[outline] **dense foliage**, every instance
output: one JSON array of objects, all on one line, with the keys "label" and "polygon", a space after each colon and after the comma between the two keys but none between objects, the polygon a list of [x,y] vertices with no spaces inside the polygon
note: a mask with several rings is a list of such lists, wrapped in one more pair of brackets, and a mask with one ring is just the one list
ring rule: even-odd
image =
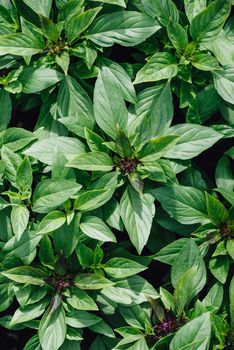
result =
[{"label": "dense foliage", "polygon": [[24,346],[24,350],[186,350],[203,350],[234,349],[234,282],[233,271],[234,249],[234,192],[232,138],[234,134],[234,18],[231,14],[232,0],[0,0],[0,189],[0,325],[11,331],[32,330],[33,335]]}]

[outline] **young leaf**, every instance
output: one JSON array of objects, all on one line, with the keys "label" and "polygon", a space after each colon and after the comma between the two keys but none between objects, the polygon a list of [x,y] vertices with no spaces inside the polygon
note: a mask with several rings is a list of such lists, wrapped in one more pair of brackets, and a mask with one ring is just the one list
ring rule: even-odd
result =
[{"label": "young leaf", "polygon": [[206,8],[206,0],[184,0],[185,11],[188,18],[190,22],[191,22],[194,17]]},{"label": "young leaf", "polygon": [[130,78],[126,71],[120,65],[116,63],[115,62],[103,57],[101,57],[98,61],[98,65],[100,66],[102,73],[103,76],[110,81],[112,81],[115,86],[117,86],[122,93],[124,99],[134,104],[137,100],[136,95],[134,88],[134,87]]},{"label": "young leaf", "polygon": [[164,0],[163,2],[159,0],[141,0],[142,3],[148,15],[154,17],[158,17],[158,18],[160,22],[163,26],[167,26],[170,22],[175,23],[177,23],[179,19],[179,13],[176,6],[172,0]]},{"label": "young leaf", "polygon": [[170,149],[172,149],[177,142],[178,140],[178,136],[174,135],[167,135],[169,136],[164,136],[157,138],[149,140],[142,148],[139,153],[139,158],[141,162],[145,163],[149,162],[154,161],[164,156],[165,156]]},{"label": "young leaf", "polygon": [[17,168],[16,181],[17,185],[21,192],[23,193],[28,190],[32,190],[31,189],[33,178],[32,169],[31,164],[27,156],[26,156],[21,163],[18,169]]},{"label": "young leaf", "polygon": [[170,22],[167,27],[167,30],[168,36],[173,45],[177,50],[184,51],[188,44],[188,39],[186,30],[179,24],[177,23]]},{"label": "young leaf", "polygon": [[169,79],[177,75],[178,70],[177,65],[176,58],[169,53],[165,52],[156,52],[148,61],[144,67],[137,73],[134,83],[137,84],[145,82],[150,82],[159,81],[165,79]]},{"label": "young leaf", "polygon": [[201,43],[209,43],[210,41],[215,39],[221,30],[224,23],[229,15],[231,8],[230,0],[226,1],[220,0],[214,0],[208,7],[198,14],[192,19],[190,27],[190,31],[193,41]]},{"label": "young leaf", "polygon": [[80,14],[78,12],[78,15],[74,14],[74,15],[70,17],[69,16],[67,21],[65,21],[65,30],[68,41],[70,43],[78,38],[79,35],[86,30],[93,21],[101,9],[101,7],[97,7],[97,8],[90,9]]},{"label": "young leaf", "polygon": [[223,223],[226,223],[229,217],[229,216],[228,212],[224,206],[219,200],[207,193],[206,194],[206,201],[208,214],[211,220],[214,225],[219,226]]}]

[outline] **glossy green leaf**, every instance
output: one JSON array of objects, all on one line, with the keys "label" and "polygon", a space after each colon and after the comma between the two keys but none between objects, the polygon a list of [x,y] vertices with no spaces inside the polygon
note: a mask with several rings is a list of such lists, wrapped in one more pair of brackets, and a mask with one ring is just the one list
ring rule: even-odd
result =
[{"label": "glossy green leaf", "polygon": [[153,201],[153,197],[149,194],[144,194],[140,195],[137,191],[130,187],[128,187],[125,191],[121,199],[120,204],[120,210],[122,219],[125,227],[129,235],[130,239],[137,250],[139,255],[147,242],[150,232],[153,218],[155,211]]},{"label": "glossy green leaf", "polygon": [[155,20],[142,13],[134,11],[119,11],[103,15],[98,18],[94,22],[91,26],[86,37],[90,40],[99,45],[105,47],[111,46],[115,43],[124,46],[132,46],[136,45],[140,43],[149,37],[161,28],[161,27],[157,20]]}]

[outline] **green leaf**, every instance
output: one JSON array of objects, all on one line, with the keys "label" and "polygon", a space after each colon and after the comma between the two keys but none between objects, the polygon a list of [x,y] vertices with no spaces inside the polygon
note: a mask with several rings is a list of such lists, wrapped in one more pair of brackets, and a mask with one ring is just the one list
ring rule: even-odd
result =
[{"label": "green leaf", "polygon": [[229,291],[230,301],[230,310],[231,322],[231,326],[234,327],[234,277],[233,277],[230,283]]},{"label": "green leaf", "polygon": [[207,350],[209,345],[210,338],[211,332],[211,328],[210,313],[205,313],[200,316],[190,321],[177,331],[170,344],[170,350]]},{"label": "green leaf", "polygon": [[72,181],[66,180],[54,180],[46,179],[41,182],[37,185],[33,195],[33,211],[40,213],[46,213],[56,208],[62,204],[68,199],[79,191],[82,186]]},{"label": "green leaf", "polygon": [[45,46],[44,42],[41,37],[40,40],[38,37],[30,35],[27,33],[18,33],[14,34],[11,34],[3,36],[0,36],[0,56],[8,54],[20,56],[30,56],[42,52]]},{"label": "green leaf", "polygon": [[199,291],[196,287],[197,280],[196,276],[197,272],[198,271],[197,266],[193,266],[184,273],[177,281],[174,293],[174,298],[176,313],[179,317],[182,314],[185,308],[189,303],[196,295]]},{"label": "green leaf", "polygon": [[52,4],[52,0],[39,0],[35,2],[30,0],[23,0],[23,2],[27,4],[34,12],[41,14],[47,17],[49,17],[51,9]]},{"label": "green leaf", "polygon": [[216,168],[215,173],[216,185],[217,183],[218,188],[228,190],[231,192],[234,190],[234,182],[232,170],[230,161],[228,157],[224,155],[219,161]]},{"label": "green leaf", "polygon": [[66,126],[71,126],[68,130],[72,131],[72,125],[69,123],[69,119],[66,124],[66,117],[75,119],[74,126],[74,132],[80,136],[84,137],[84,126],[92,130],[94,125],[94,115],[92,103],[89,96],[79,83],[73,78],[68,75],[62,82],[59,89],[58,97],[57,101],[58,105],[58,109],[59,115],[64,118],[59,120]]},{"label": "green leaf", "polygon": [[233,90],[234,92],[234,69],[233,65],[227,65],[223,67],[223,71],[219,72],[213,72],[213,75],[215,87],[219,95],[226,101],[232,104],[233,104],[234,95]]},{"label": "green leaf", "polygon": [[12,208],[11,215],[11,219],[13,231],[17,238],[19,240],[23,233],[26,229],[29,221],[29,213],[28,209],[24,206],[15,206]]},{"label": "green leaf", "polygon": [[172,0],[163,0],[165,1],[157,0],[141,0],[142,3],[148,15],[154,17],[158,17],[158,18],[160,22],[163,26],[167,26],[171,21],[173,23],[178,22],[179,18],[179,13],[175,5]]},{"label": "green leaf", "polygon": [[97,189],[86,191],[78,195],[75,201],[74,205],[74,209],[84,210],[86,211],[96,209],[103,205],[105,203],[110,200],[115,190],[115,188],[108,188],[106,189]]},{"label": "green leaf", "polygon": [[190,31],[193,41],[201,43],[209,43],[210,41],[215,39],[221,30],[224,23],[228,17],[231,9],[231,5],[229,0],[228,1],[218,0],[214,0],[208,7],[198,14],[192,19],[190,27]]},{"label": "green leaf", "polygon": [[170,22],[167,27],[167,30],[168,36],[170,40],[173,45],[177,50],[184,51],[188,44],[188,39],[186,30],[179,24],[177,23]]},{"label": "green leaf", "polygon": [[79,275],[74,279],[74,283],[78,288],[86,290],[96,290],[108,287],[115,284],[113,282],[100,275],[88,273],[84,273]]},{"label": "green leaf", "polygon": [[12,104],[11,99],[9,93],[4,90],[5,89],[0,89],[0,103],[1,107],[0,114],[0,132],[6,129],[11,119],[12,108]]},{"label": "green leaf", "polygon": [[200,52],[196,52],[191,58],[191,62],[194,67],[200,70],[205,71],[210,71],[221,70],[221,67],[220,67],[218,62],[215,57],[214,57],[209,54],[204,53]]},{"label": "green leaf", "polygon": [[35,335],[27,341],[23,350],[41,350],[41,347],[39,341],[39,337],[37,333],[36,335]]},{"label": "green leaf", "polygon": [[146,141],[160,135],[167,130],[171,123],[173,116],[174,108],[173,108],[171,88],[169,83],[163,83],[161,84],[156,84],[152,87],[146,89],[141,92],[137,95],[138,99],[138,103],[136,104],[137,124],[136,132],[140,133],[139,136],[141,142]]},{"label": "green leaf", "polygon": [[17,154],[15,153],[7,147],[5,146],[3,146],[1,150],[1,157],[4,163],[4,174],[6,178],[10,181],[13,186],[15,184],[16,188],[17,187],[16,183],[17,171],[22,161],[21,157]]},{"label": "green leaf", "polygon": [[154,203],[153,197],[149,194],[144,194],[140,195],[136,190],[129,186],[125,191],[121,199],[120,204],[120,210],[122,219],[125,227],[129,235],[130,239],[137,250],[139,254],[140,254],[147,241],[148,240],[152,224],[152,222],[155,212]]},{"label": "green leaf", "polygon": [[85,311],[81,311],[71,310],[73,311],[69,312],[66,318],[66,321],[69,326],[76,328],[83,328],[88,327],[95,324],[100,322],[101,320],[102,319],[94,314],[89,313]]},{"label": "green leaf", "polygon": [[143,67],[143,68],[138,71],[134,84],[137,84],[145,82],[150,82],[159,81],[165,79],[169,79],[177,75],[178,70],[177,65],[176,58],[169,53],[167,52],[156,52],[148,61]]},{"label": "green leaf", "polygon": [[191,22],[193,18],[203,10],[206,8],[206,0],[184,0],[185,11],[188,18],[190,22]]},{"label": "green leaf", "polygon": [[141,162],[145,163],[149,162],[154,161],[164,156],[165,156],[170,149],[172,149],[177,142],[178,140],[178,136],[174,135],[167,135],[169,136],[164,136],[157,138],[149,140],[142,148],[139,153],[139,158]]},{"label": "green leaf", "polygon": [[226,247],[228,253],[233,260],[234,260],[234,241],[233,239],[229,239],[227,242]]},{"label": "green leaf", "polygon": [[178,159],[190,159],[197,156],[202,152],[214,145],[216,142],[222,138],[222,134],[215,131],[208,127],[194,124],[178,124],[169,128],[165,134],[170,135],[172,134],[180,136],[176,144],[173,149],[168,151],[166,155],[167,158]]},{"label": "green leaf", "polygon": [[112,277],[117,278],[123,278],[128,277],[132,275],[138,274],[139,272],[143,271],[147,268],[135,261],[129,259],[116,257],[109,260],[102,267],[106,273]]},{"label": "green leaf", "polygon": [[149,37],[161,28],[157,20],[155,20],[142,13],[134,11],[120,11],[102,15],[94,21],[85,37],[92,41],[96,44],[105,47],[111,46],[115,43],[124,46],[134,46],[140,43]]},{"label": "green leaf", "polygon": [[171,273],[171,278],[173,286],[176,288],[179,281],[184,274],[189,270],[194,267],[196,267],[196,272],[193,276],[193,287],[191,293],[193,297],[202,290],[206,282],[206,267],[198,247],[191,238],[182,249],[178,255],[175,261],[172,266]]},{"label": "green leaf", "polygon": [[177,259],[180,252],[183,248],[188,242],[188,238],[182,238],[177,240],[176,240],[162,248],[159,252],[155,254],[154,259],[170,265],[173,265]]},{"label": "green leaf", "polygon": [[234,205],[234,193],[222,188],[223,189],[215,189],[215,191],[220,193],[233,207]]},{"label": "green leaf", "polygon": [[86,149],[83,143],[79,140],[74,138],[59,136],[51,136],[51,137],[40,140],[33,143],[24,153],[25,154],[31,156],[48,165],[52,165],[53,157],[55,150],[60,153],[63,154],[66,159],[69,160],[75,157],[76,155],[84,153]]},{"label": "green leaf", "polygon": [[98,310],[98,306],[97,305],[93,300],[85,291],[75,287],[73,287],[71,291],[71,297],[67,298],[67,301],[69,305],[78,310],[89,310],[93,311]]},{"label": "green leaf", "polygon": [[99,240],[105,242],[116,242],[116,239],[114,235],[108,227],[100,218],[93,216],[85,216],[81,221],[80,228],[84,234],[85,233],[88,236],[94,239]]},{"label": "green leaf", "polygon": [[113,168],[114,164],[111,158],[107,153],[101,152],[88,152],[90,153],[85,153],[78,156],[74,158],[69,162],[68,162],[66,166],[76,168],[83,170],[94,171],[104,171],[102,172],[111,171]]},{"label": "green leaf", "polygon": [[37,228],[37,234],[43,235],[54,231],[60,227],[65,223],[66,219],[66,217],[64,213],[59,211],[53,211],[51,212],[45,216],[39,224]]},{"label": "green leaf", "polygon": [[225,283],[228,275],[229,265],[229,260],[228,256],[218,256],[210,259],[209,263],[209,267],[211,272],[218,281],[223,284]]},{"label": "green leaf", "polygon": [[25,68],[18,78],[22,85],[23,86],[22,91],[23,92],[27,94],[37,93],[54,85],[60,81],[64,78],[63,74],[53,69],[49,68],[39,68],[27,67],[29,68]]},{"label": "green leaf", "polygon": [[11,320],[10,324],[13,326],[17,324],[29,321],[37,318],[41,316],[45,310],[45,309],[49,302],[47,298],[46,300],[42,300],[36,303],[29,305],[24,306],[26,307],[21,307],[15,311],[15,312]]},{"label": "green leaf", "polygon": [[222,285],[221,284],[217,282],[212,286],[206,296],[202,301],[202,304],[206,307],[214,307],[217,312],[220,307],[221,307],[223,299],[223,294],[224,290]]},{"label": "green leaf", "polygon": [[31,190],[32,183],[33,179],[32,169],[31,164],[27,156],[22,160],[22,161],[20,165],[17,170],[16,177],[16,182],[18,187],[22,193],[26,192],[27,190]]},{"label": "green leaf", "polygon": [[159,201],[165,211],[168,212],[171,217],[176,220],[183,224],[208,223],[209,219],[207,214],[206,203],[204,194],[200,190],[187,186],[182,186],[175,184],[169,187],[161,187],[153,191],[157,200]]},{"label": "green leaf", "polygon": [[97,7],[97,8],[90,9],[80,14],[75,14],[67,19],[67,21],[65,21],[65,30],[68,41],[70,43],[75,40],[79,38],[79,35],[87,29],[93,21],[101,9],[101,7]]},{"label": "green leaf", "polygon": [[119,64],[115,63],[115,62],[103,57],[101,57],[98,61],[98,65],[100,65],[101,69],[101,73],[104,78],[109,80],[111,82],[117,87],[118,87],[121,92],[124,99],[134,104],[137,100],[135,90],[131,80],[129,76],[125,70]]},{"label": "green leaf", "polygon": [[206,192],[206,202],[208,214],[210,219],[214,225],[219,226],[223,223],[225,223],[228,221],[229,215],[227,210],[221,202],[217,199]]},{"label": "green leaf", "polygon": [[100,128],[112,138],[115,139],[117,126],[121,129],[124,130],[127,123],[128,113],[124,100],[122,96],[122,92],[120,91],[119,86],[113,86],[113,83],[106,76],[102,74],[102,68],[99,73],[97,80],[95,84],[94,93],[94,109],[95,119]]},{"label": "green leaf", "polygon": [[29,266],[19,266],[21,267],[16,267],[0,273],[9,279],[18,283],[29,284],[42,286],[45,283],[44,280],[47,276],[48,278],[48,273],[43,270]]},{"label": "green leaf", "polygon": [[67,327],[66,324],[65,310],[61,306],[54,311],[50,308],[48,308],[46,313],[43,316],[40,322],[39,329],[39,337],[41,346],[43,350],[57,350],[63,343],[65,339]]}]

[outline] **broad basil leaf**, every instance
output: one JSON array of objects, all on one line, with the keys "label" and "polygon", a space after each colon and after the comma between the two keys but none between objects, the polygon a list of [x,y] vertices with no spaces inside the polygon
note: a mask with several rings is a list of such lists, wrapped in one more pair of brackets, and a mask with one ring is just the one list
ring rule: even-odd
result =
[{"label": "broad basil leaf", "polygon": [[153,191],[157,200],[159,201],[165,211],[169,213],[171,217],[183,224],[208,223],[209,219],[207,214],[206,203],[204,194],[200,190],[187,186],[182,186],[175,184],[169,187],[161,187]]},{"label": "broad basil leaf", "polygon": [[116,242],[116,239],[114,235],[108,227],[100,218],[93,216],[85,216],[81,221],[80,227],[81,231],[91,238],[105,242]]},{"label": "broad basil leaf", "polygon": [[59,306],[54,312],[50,307],[47,311],[43,316],[40,322],[39,329],[39,339],[43,350],[57,350],[63,343],[65,339],[67,327],[66,324],[65,312],[62,306]]},{"label": "broad basil leaf", "polygon": [[125,191],[122,197],[120,202],[120,206],[121,216],[125,227],[129,235],[130,239],[137,250],[139,254],[140,254],[148,239],[150,233],[153,217],[155,213],[153,198],[150,194],[143,194],[141,195],[135,190],[129,186]]},{"label": "broad basil leaf", "polygon": [[146,89],[138,94],[138,102],[136,105],[136,113],[138,117],[136,121],[137,125],[136,131],[140,134],[139,137],[142,142],[153,138],[161,135],[167,130],[171,123],[173,116],[174,108],[173,108],[171,88],[169,83],[162,83]]},{"label": "broad basil leaf", "polygon": [[89,29],[88,34],[86,34],[86,38],[101,46],[106,47],[111,46],[115,43],[124,46],[132,46],[136,45],[140,43],[149,37],[161,28],[161,27],[157,20],[155,20],[142,13],[134,11],[120,11],[107,14],[105,14],[96,19]]},{"label": "broad basil leaf", "polygon": [[[112,138],[115,139],[116,135],[117,127],[123,130],[125,129],[127,123],[128,113],[123,97],[118,85],[114,86],[111,80],[107,79],[104,66],[100,71],[97,80],[95,84],[94,93],[94,109],[95,119],[100,128]],[[104,74],[102,74],[102,69],[104,70]]]},{"label": "broad basil leaf", "polygon": [[172,134],[180,136],[176,144],[173,149],[168,151],[166,155],[167,158],[190,159],[198,155],[202,152],[215,144],[219,140],[222,138],[222,134],[215,131],[210,128],[204,126],[193,124],[178,124],[173,126],[166,131],[167,136],[168,135]]},{"label": "broad basil leaf", "polygon": [[56,84],[64,78],[64,75],[59,72],[56,70],[48,68],[34,68],[30,67],[23,70],[18,79],[22,84],[23,87],[21,91],[28,94],[37,93]]},{"label": "broad basil leaf", "polygon": [[39,53],[44,49],[45,45],[43,40],[38,38],[38,35],[37,37],[27,34],[21,33],[17,33],[15,34],[10,34],[5,36],[1,36],[0,39],[0,56],[3,55],[10,54],[20,56],[30,56]]},{"label": "broad basil leaf", "polygon": [[165,79],[169,79],[177,75],[178,70],[177,65],[176,58],[170,54],[166,52],[156,52],[148,61],[144,67],[137,73],[136,78],[134,82],[136,84],[147,82],[159,81]]},{"label": "broad basil leaf", "polygon": [[68,199],[75,194],[81,189],[81,185],[71,181],[67,180],[53,180],[47,179],[39,183],[36,188],[33,195],[33,211],[40,213],[46,213],[56,208],[62,204]]},{"label": "broad basil leaf", "polygon": [[163,1],[157,0],[141,0],[142,3],[148,15],[154,17],[158,17],[159,20],[162,25],[167,26],[170,22],[175,23],[173,22],[178,22],[179,18],[179,13],[175,5],[172,0],[167,0]]},{"label": "broad basil leaf", "polygon": [[208,7],[193,18],[191,22],[190,31],[192,37],[195,42],[204,43],[209,42],[211,40],[215,39],[221,30],[223,25],[225,21],[229,15],[231,8],[230,0],[226,1],[220,0],[214,0]]},{"label": "broad basil leaf", "polygon": [[[84,137],[84,127],[88,127],[89,129],[93,129],[94,123],[94,118],[93,107],[90,99],[88,95],[81,86],[73,77],[67,76],[62,82],[60,86],[57,102],[58,104],[58,111],[62,119],[58,120],[61,122],[66,126],[67,126],[69,130],[73,132],[73,123],[74,125],[74,132],[78,135]],[[73,117],[74,121],[75,122],[71,123],[73,120],[68,120]],[[68,116],[67,123],[66,120]]]}]

